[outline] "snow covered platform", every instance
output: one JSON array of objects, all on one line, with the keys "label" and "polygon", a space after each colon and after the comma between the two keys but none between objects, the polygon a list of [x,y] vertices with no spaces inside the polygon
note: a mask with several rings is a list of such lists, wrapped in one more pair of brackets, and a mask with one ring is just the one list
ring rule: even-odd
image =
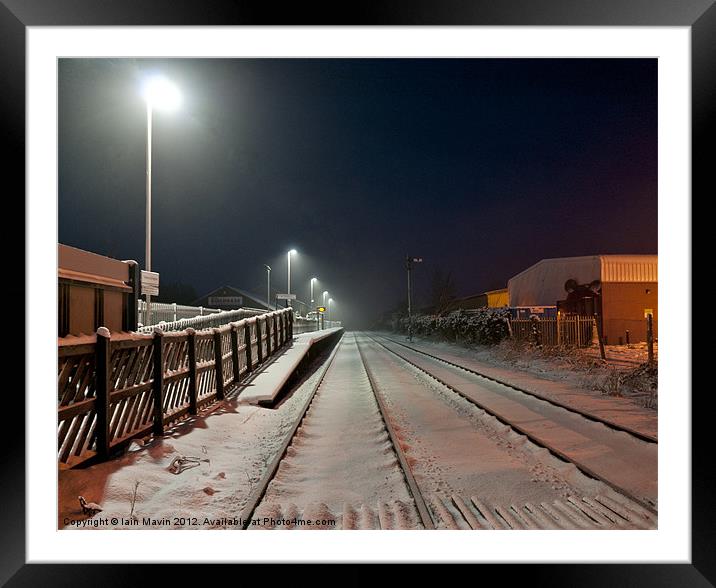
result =
[{"label": "snow covered platform", "polygon": [[247,386],[239,392],[239,401],[243,403],[267,405],[272,405],[276,400],[288,381],[308,354],[311,347],[324,340],[344,330],[341,326],[328,329],[295,335],[292,343],[251,380]]}]

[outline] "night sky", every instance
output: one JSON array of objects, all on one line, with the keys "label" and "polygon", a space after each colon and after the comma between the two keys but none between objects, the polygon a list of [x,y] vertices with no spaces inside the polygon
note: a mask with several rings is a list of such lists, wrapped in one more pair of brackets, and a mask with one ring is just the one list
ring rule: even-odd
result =
[{"label": "night sky", "polygon": [[309,278],[315,274],[336,301],[335,312],[350,327],[368,326],[381,312],[395,307],[405,299],[404,254],[421,255],[425,261],[414,274],[419,304],[428,303],[432,277],[437,270],[452,274],[458,296],[506,286],[507,279],[542,258],[603,253],[655,253],[657,249],[657,63],[655,59],[222,59],[208,60],[62,59],[59,64],[59,242],[121,259],[144,260],[146,111],[139,89],[145,76],[161,72],[182,88],[183,106],[176,113],[155,113],[153,143],[153,219],[152,264],[164,283],[182,282],[193,286],[200,295],[227,283],[265,296],[265,263],[272,266],[272,283],[285,292],[287,249],[299,250],[292,262],[292,291],[307,300]]}]

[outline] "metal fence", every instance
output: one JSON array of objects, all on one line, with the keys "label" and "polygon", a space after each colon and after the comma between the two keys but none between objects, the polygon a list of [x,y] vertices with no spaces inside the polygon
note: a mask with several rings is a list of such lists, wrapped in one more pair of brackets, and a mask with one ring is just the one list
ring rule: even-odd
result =
[{"label": "metal fence", "polygon": [[145,327],[153,325],[161,322],[175,322],[179,320],[223,312],[221,309],[213,309],[200,306],[194,306],[182,305],[174,303],[166,303],[150,302],[150,311],[151,325],[148,325],[146,321],[147,314],[146,309],[146,301],[138,300],[138,323]]},{"label": "metal fence", "polygon": [[511,337],[516,340],[532,342],[540,345],[555,346],[565,345],[574,346],[589,346],[596,338],[596,324],[594,316],[564,315],[553,318],[510,319]]},{"label": "metal fence", "polygon": [[293,336],[293,313],[289,308],[232,322],[221,327],[200,331],[192,329],[170,332],[157,328],[152,334],[112,333],[102,326],[95,335],[60,339],[58,350],[58,462],[61,467],[72,467],[93,458],[102,459],[137,437],[163,434],[165,427],[189,415],[195,415],[202,406],[224,398],[227,387],[238,382],[288,342]]}]

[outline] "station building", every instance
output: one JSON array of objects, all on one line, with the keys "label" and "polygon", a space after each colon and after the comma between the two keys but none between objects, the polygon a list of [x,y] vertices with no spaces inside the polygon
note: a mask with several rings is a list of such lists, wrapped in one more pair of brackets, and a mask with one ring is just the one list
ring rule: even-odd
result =
[{"label": "station building", "polygon": [[193,301],[192,304],[196,306],[202,306],[208,308],[224,310],[233,310],[241,308],[247,308],[276,310],[273,304],[267,304],[266,295],[261,296],[233,286],[225,285],[217,288]]}]

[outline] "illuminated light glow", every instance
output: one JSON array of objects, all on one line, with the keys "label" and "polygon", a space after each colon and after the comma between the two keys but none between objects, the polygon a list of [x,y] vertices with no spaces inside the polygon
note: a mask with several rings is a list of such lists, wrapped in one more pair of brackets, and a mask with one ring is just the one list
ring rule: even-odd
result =
[{"label": "illuminated light glow", "polygon": [[175,111],[180,107],[182,100],[181,93],[176,85],[163,76],[153,76],[145,81],[143,88],[143,96],[148,105],[155,109],[167,111]]}]

